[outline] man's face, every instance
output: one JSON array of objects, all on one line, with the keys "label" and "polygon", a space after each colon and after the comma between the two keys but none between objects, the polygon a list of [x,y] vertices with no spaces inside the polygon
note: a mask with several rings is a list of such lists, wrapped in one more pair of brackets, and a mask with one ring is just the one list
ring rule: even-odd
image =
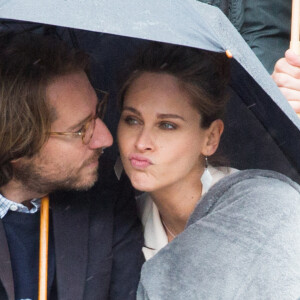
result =
[{"label": "man's face", "polygon": [[[22,158],[13,163],[14,169],[14,178],[19,182],[29,191],[41,194],[48,193],[60,189],[71,189],[82,190],[90,188],[97,181],[98,160],[103,148],[111,146],[113,141],[112,137],[108,129],[100,119],[96,119],[95,129],[89,144],[84,145],[80,136],[51,136],[39,152],[31,158]],[[51,126],[51,132],[76,132],[80,130],[87,119],[96,114],[97,96],[88,79],[85,73],[80,72],[58,77],[48,85],[46,92],[49,103],[56,111],[56,117]]]}]

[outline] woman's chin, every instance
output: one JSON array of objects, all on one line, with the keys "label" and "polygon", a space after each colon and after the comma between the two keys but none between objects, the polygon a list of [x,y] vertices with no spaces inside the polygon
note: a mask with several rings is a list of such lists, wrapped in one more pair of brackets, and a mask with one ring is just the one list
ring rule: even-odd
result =
[{"label": "woman's chin", "polygon": [[147,180],[138,178],[130,178],[132,186],[137,190],[139,191],[146,192],[151,192],[155,190],[155,185]]},{"label": "woman's chin", "polygon": [[143,192],[152,192],[154,189],[153,188],[148,186],[148,185],[136,183],[132,183],[133,187],[137,190]]}]

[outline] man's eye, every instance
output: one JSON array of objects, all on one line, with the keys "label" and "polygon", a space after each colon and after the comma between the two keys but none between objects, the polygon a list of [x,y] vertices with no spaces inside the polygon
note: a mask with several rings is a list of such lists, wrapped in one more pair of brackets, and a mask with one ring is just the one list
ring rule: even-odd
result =
[{"label": "man's eye", "polygon": [[83,125],[79,130],[74,133],[77,133],[82,135],[85,131],[85,126]]},{"label": "man's eye", "polygon": [[140,124],[139,120],[138,120],[135,118],[130,116],[126,116],[128,117],[124,117],[126,118],[124,119],[127,124],[130,125],[136,125]]},{"label": "man's eye", "polygon": [[177,127],[178,126],[174,124],[169,122],[161,122],[159,125],[160,128],[164,130],[175,130]]}]

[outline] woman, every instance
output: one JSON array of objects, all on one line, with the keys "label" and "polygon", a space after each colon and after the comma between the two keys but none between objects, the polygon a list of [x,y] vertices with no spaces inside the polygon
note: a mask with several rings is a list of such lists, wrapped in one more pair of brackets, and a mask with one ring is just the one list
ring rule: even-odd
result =
[{"label": "woman", "polygon": [[300,293],[300,237],[300,187],[285,176],[275,172],[258,170],[238,171],[224,167],[213,167],[207,163],[212,161],[211,157],[217,150],[224,126],[221,119],[226,107],[229,60],[222,54],[182,47],[154,43],[142,53],[133,66],[133,70],[121,91],[121,117],[118,129],[118,140],[123,166],[136,190],[145,191],[137,200],[144,229],[145,241],[144,255],[148,260],[143,266],[137,299],[151,299],[156,300],[181,299],[297,299]]},{"label": "woman", "polygon": [[121,117],[118,129],[118,143],[124,168],[134,187],[138,190],[148,192],[138,198],[137,202],[144,228],[145,244],[143,251],[146,259],[150,258],[169,242],[184,230],[188,219],[200,199],[214,183],[236,170],[227,168],[214,168],[208,165],[209,158],[217,150],[224,127],[222,119],[226,105],[227,95],[226,88],[229,75],[229,61],[225,54],[219,54],[197,49],[154,43],[142,53],[133,66],[133,70],[121,91]]}]

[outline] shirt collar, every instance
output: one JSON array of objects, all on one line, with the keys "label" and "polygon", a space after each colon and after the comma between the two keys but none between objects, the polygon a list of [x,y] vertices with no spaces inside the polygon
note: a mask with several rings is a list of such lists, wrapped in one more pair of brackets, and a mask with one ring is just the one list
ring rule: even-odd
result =
[{"label": "shirt collar", "polygon": [[[144,241],[145,245],[142,249],[146,260],[147,260],[154,256],[157,252],[168,244],[168,238],[162,223],[158,209],[151,197],[148,193],[144,193],[136,198],[138,211],[144,230]],[[224,167],[215,168],[211,166],[208,167],[210,174],[211,172],[212,179],[209,184],[208,188],[220,180],[227,175],[232,174],[237,171],[236,169]],[[202,190],[201,198],[205,193],[206,191]]]},{"label": "shirt collar", "polygon": [[19,212],[32,214],[37,212],[38,211],[39,211],[41,203],[41,199],[39,198],[32,199],[30,202],[33,206],[31,209],[27,209],[29,208],[23,205],[23,204],[12,201],[6,198],[2,195],[0,193],[0,219],[4,218],[4,217],[8,212],[9,210]]}]

